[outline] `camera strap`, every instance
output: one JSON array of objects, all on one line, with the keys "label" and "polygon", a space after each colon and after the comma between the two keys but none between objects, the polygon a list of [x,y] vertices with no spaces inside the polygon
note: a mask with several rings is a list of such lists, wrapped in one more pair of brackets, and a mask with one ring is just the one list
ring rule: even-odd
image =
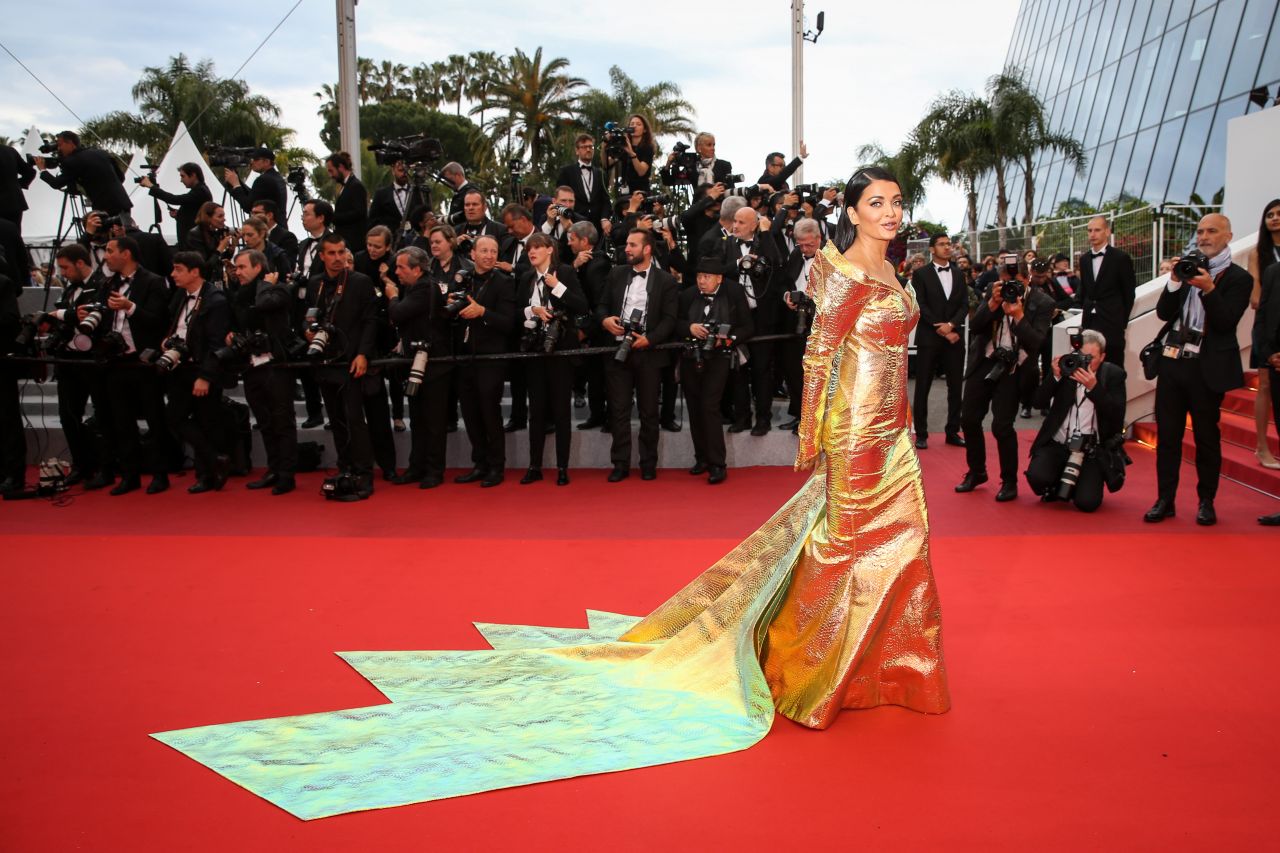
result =
[{"label": "camera strap", "polygon": [[195,300],[184,297],[183,304],[173,318],[167,337],[172,337],[181,326],[189,334],[190,318],[198,313],[203,297],[203,288],[196,296]]},{"label": "camera strap", "polygon": [[328,283],[326,279],[322,278],[320,284],[320,291],[317,296],[317,307],[324,305],[323,311],[327,322],[332,323],[337,308],[344,294],[347,281],[347,273],[345,269],[337,284],[332,303],[325,303],[325,297]]}]

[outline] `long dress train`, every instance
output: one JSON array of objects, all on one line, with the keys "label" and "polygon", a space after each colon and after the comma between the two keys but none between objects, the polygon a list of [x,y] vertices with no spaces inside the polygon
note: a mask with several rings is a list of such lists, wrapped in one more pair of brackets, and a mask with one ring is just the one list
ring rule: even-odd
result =
[{"label": "long dress train", "polygon": [[806,726],[825,729],[842,709],[895,704],[934,714],[948,710],[949,699],[941,646],[941,615],[928,555],[928,525],[919,467],[907,430],[906,346],[918,313],[912,294],[857,270],[829,243],[812,266],[812,290],[819,309],[806,351],[799,465],[815,465],[814,474],[770,520],[644,619],[589,610],[587,630],[476,623],[492,651],[341,652],[391,703],[351,710],[201,727],[153,735],[221,774],[303,819],[411,803],[542,781],[640,767],[743,750],[766,735],[777,711]]}]

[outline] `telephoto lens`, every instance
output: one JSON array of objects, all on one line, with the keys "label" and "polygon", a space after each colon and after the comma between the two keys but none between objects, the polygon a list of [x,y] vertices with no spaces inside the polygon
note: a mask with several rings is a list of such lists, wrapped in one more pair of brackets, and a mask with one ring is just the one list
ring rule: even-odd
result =
[{"label": "telephoto lens", "polygon": [[425,372],[428,362],[428,348],[426,344],[421,342],[416,342],[410,345],[414,353],[406,384],[406,395],[411,398],[416,396],[425,377]]},{"label": "telephoto lens", "polygon": [[330,335],[328,330],[323,327],[314,330],[314,335],[306,351],[307,358],[318,358],[323,356],[329,345]]},{"label": "telephoto lens", "polygon": [[83,320],[78,323],[77,330],[81,335],[92,336],[95,332],[102,321],[106,310],[105,306],[98,304],[84,306],[87,312]]}]

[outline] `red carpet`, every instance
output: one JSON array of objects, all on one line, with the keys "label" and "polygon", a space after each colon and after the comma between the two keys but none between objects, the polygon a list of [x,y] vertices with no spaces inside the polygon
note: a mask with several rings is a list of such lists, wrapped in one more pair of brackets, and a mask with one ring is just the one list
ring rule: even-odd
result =
[{"label": "red carpet", "polygon": [[779,469],[739,469],[714,490],[676,470],[610,487],[601,471],[575,471],[573,486],[445,487],[432,493],[383,486],[369,503],[338,506],[306,494],[279,499],[238,489],[210,496],[83,495],[61,508],[42,502],[0,504],[5,549],[0,664],[7,699],[0,707],[0,849],[143,851],[448,849],[629,850],[793,849],[835,843],[867,849],[1236,849],[1269,846],[1280,826],[1271,794],[1280,747],[1273,728],[1278,696],[1276,535],[1253,521],[1278,503],[1226,482],[1218,499],[1219,526],[1208,531],[1192,524],[1194,470],[1185,466],[1181,517],[1155,528],[1139,520],[1154,495],[1153,454],[1135,447],[1129,485],[1092,517],[1031,500],[997,506],[990,486],[964,497],[950,491],[963,471],[963,451],[941,446],[923,453],[955,710],[939,718],[893,709],[848,713],[827,733],[810,732],[783,720],[752,750],[718,758],[303,823],[147,737],[149,732],[202,724],[374,704],[383,698],[331,652],[343,649],[482,648],[470,620],[585,626],[584,607],[641,614],[658,604],[770,514],[800,483],[799,475]]}]

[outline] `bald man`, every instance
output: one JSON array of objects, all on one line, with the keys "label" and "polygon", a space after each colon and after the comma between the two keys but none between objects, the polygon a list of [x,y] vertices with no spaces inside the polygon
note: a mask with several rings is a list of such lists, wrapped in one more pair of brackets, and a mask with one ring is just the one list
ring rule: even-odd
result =
[{"label": "bald man", "polygon": [[1216,524],[1214,504],[1221,467],[1220,407],[1226,392],[1244,385],[1237,326],[1248,304],[1253,279],[1245,269],[1233,263],[1229,247],[1232,237],[1230,220],[1219,214],[1209,214],[1197,226],[1197,248],[1209,259],[1207,267],[1200,267],[1194,276],[1182,276],[1175,267],[1157,305],[1157,316],[1166,323],[1156,389],[1158,499],[1144,517],[1146,522],[1158,522],[1173,516],[1181,466],[1183,435],[1188,414],[1192,423],[1199,504],[1195,522],[1206,526]]},{"label": "bald man", "polygon": [[1125,350],[1125,333],[1135,298],[1137,284],[1133,261],[1130,255],[1111,245],[1111,221],[1105,216],[1097,216],[1086,223],[1090,249],[1082,254],[1080,261],[1080,299],[1084,314],[1082,328],[1101,331],[1108,342],[1105,359],[1123,367]]}]

